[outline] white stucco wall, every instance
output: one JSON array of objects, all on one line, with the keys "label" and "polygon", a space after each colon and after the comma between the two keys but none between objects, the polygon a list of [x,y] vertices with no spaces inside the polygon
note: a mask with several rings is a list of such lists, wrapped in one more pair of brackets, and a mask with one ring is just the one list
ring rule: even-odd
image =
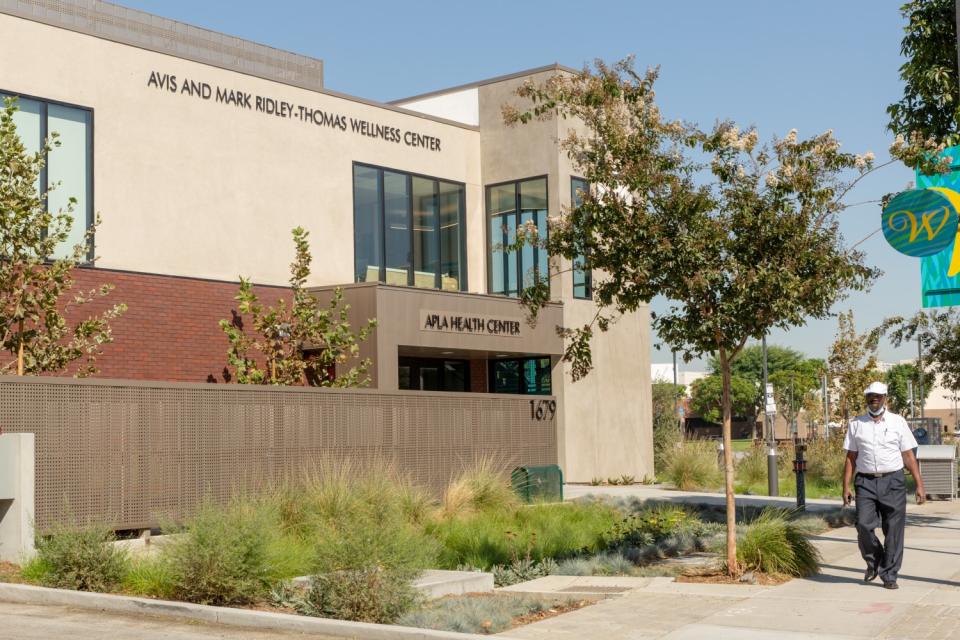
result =
[{"label": "white stucco wall", "polygon": [[[0,14],[0,39],[4,44],[0,75],[0,90],[75,104],[94,110],[94,206],[104,219],[96,237],[97,266],[156,273],[234,280],[241,274],[266,285],[287,282],[293,249],[289,231],[300,224],[311,232],[315,262],[311,285],[353,281],[353,215],[352,162],[358,161],[465,183],[467,216],[482,216],[479,133],[473,130],[334,95],[302,89]],[[251,95],[251,109],[189,95],[180,91],[186,79]],[[341,116],[347,129],[316,125],[300,119],[299,106]],[[399,130],[400,143],[365,135],[351,129],[354,119]],[[292,104],[291,116],[281,117],[256,110],[256,95]],[[440,139],[440,151],[406,145],[401,137],[409,132]],[[476,235],[468,249],[469,273],[483,273],[483,251]],[[177,77],[177,92],[147,85],[152,73]]]},{"label": "white stucco wall", "polygon": [[397,103],[397,105],[415,111],[475,126],[479,126],[479,112],[478,89],[474,87],[466,90],[452,92],[417,100]]}]

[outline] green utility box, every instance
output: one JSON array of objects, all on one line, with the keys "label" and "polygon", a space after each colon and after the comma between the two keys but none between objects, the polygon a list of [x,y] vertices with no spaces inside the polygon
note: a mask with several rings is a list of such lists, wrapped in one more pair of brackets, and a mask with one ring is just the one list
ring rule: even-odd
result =
[{"label": "green utility box", "polygon": [[526,503],[539,502],[563,502],[563,475],[559,466],[555,464],[539,466],[523,466],[515,468],[511,475],[512,487],[516,494]]}]

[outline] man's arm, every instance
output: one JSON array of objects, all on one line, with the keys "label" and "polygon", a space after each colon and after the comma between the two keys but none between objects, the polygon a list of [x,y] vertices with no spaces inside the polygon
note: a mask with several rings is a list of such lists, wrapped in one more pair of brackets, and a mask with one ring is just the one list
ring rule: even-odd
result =
[{"label": "man's arm", "polygon": [[905,467],[909,470],[916,483],[916,498],[917,504],[924,504],[926,495],[924,488],[923,480],[920,473],[919,466],[913,451],[908,449],[902,452],[902,456]]},{"label": "man's arm", "polygon": [[842,493],[843,503],[845,506],[851,504],[853,495],[850,489],[850,482],[853,476],[858,452],[848,450],[846,456],[844,465],[843,488]]}]

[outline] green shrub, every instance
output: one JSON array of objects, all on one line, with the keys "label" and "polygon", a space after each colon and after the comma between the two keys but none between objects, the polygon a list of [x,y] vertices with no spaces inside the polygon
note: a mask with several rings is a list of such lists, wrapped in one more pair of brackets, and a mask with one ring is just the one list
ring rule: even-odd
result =
[{"label": "green shrub", "polygon": [[764,485],[767,481],[768,470],[767,449],[765,446],[752,446],[737,461],[735,467],[736,481],[737,485],[747,487],[754,485]]},{"label": "green shrub", "polygon": [[348,620],[390,624],[418,603],[421,596],[411,583],[426,568],[435,566],[438,548],[436,541],[424,535],[421,530],[404,521],[398,509],[379,512],[357,512],[332,524],[318,536],[313,574],[310,586],[299,609],[302,613]]},{"label": "green shrub", "polygon": [[104,526],[91,525],[87,526],[59,526],[52,529],[48,535],[38,537],[36,544],[36,556],[24,569],[24,578],[52,587],[85,591],[110,592],[117,588],[127,570],[129,560],[127,551],[113,544],[115,538],[112,530]]},{"label": "green shrub", "polygon": [[561,562],[551,571],[555,575],[578,576],[631,576],[635,574],[637,567],[630,559],[619,553],[602,553],[589,556],[568,559]]},{"label": "green shrub", "polygon": [[757,518],[742,528],[737,541],[737,560],[742,569],[759,571],[770,574],[781,574],[802,577],[819,573],[821,557],[819,552],[805,532],[803,526],[791,519],[792,513],[788,510],[767,508]]},{"label": "green shrub", "polygon": [[173,587],[173,577],[170,564],[157,556],[142,556],[131,559],[129,569],[123,579],[122,586],[124,592],[135,595],[169,599],[174,596]]},{"label": "green shrub", "polygon": [[515,618],[552,609],[568,607],[579,601],[569,598],[546,598],[528,595],[499,594],[497,595],[472,595],[440,599],[405,615],[399,621],[400,625],[422,628],[476,634],[495,634],[510,629]]},{"label": "green shrub", "polygon": [[265,595],[271,586],[271,572],[268,553],[269,532],[276,524],[262,504],[237,500],[224,508],[206,503],[185,523],[185,531],[161,548],[161,560],[168,563],[172,594],[176,599],[202,604],[223,605],[249,603]]},{"label": "green shrub", "polygon": [[491,570],[493,574],[495,585],[499,587],[509,586],[551,575],[556,572],[557,564],[554,560],[548,558],[538,561],[533,560],[528,557],[515,559],[509,565],[495,565]]},{"label": "green shrub", "polygon": [[708,489],[715,489],[721,487],[723,483],[721,470],[718,465],[717,450],[716,446],[712,441],[690,440],[677,447],[670,448],[664,452],[664,478],[678,489],[685,490]]},{"label": "green shrub", "polygon": [[400,616],[414,608],[422,600],[419,592],[409,583],[414,574],[369,567],[353,569],[348,569],[312,576],[309,588],[303,599],[297,602],[297,609],[300,614],[372,623],[389,624],[396,622]]},{"label": "green shrub", "polygon": [[807,461],[807,479],[811,482],[827,484],[842,484],[844,464],[846,453],[842,446],[843,440],[841,436],[836,435],[828,438],[819,438],[808,441],[805,457]]},{"label": "green shrub", "polygon": [[507,565],[519,558],[526,557],[538,561],[548,558],[559,559],[573,556],[582,551],[597,552],[604,548],[603,536],[621,517],[614,507],[602,502],[544,504],[505,510],[485,511],[457,517],[446,517],[430,523],[426,527],[427,532],[438,540],[441,546],[439,567],[452,569],[465,563],[488,571],[495,565]]}]

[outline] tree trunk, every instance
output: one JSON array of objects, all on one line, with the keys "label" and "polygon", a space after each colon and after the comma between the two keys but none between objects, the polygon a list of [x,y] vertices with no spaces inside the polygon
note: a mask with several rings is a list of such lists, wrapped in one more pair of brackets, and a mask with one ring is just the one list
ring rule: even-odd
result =
[{"label": "tree trunk", "polygon": [[18,346],[17,369],[17,376],[24,376],[24,350],[23,333],[24,323],[22,318],[19,323]]},{"label": "tree trunk", "polygon": [[736,512],[734,486],[734,469],[732,445],[732,421],[731,382],[732,374],[726,350],[721,348],[719,352],[722,380],[722,431],[725,480],[727,540],[727,561],[728,571],[731,576],[739,576],[739,569],[736,558]]}]

